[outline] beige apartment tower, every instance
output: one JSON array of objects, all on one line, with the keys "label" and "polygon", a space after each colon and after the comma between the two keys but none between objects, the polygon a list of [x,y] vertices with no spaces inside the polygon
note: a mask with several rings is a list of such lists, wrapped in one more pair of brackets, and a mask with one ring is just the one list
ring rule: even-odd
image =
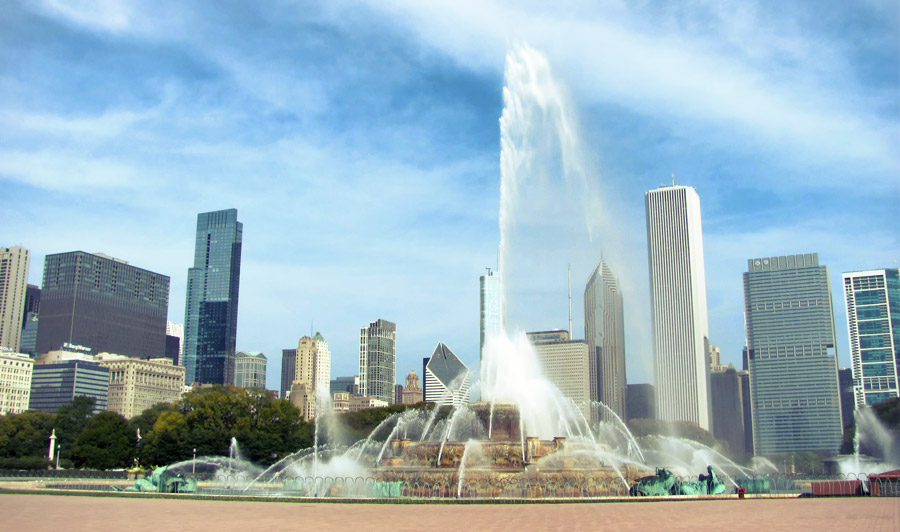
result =
[{"label": "beige apartment tower", "polygon": [[321,392],[324,397],[330,398],[330,363],[331,355],[327,343],[322,335],[317,332],[314,337],[305,336],[300,339],[296,350],[294,379],[291,386],[290,400],[301,412],[305,421],[313,420],[316,416],[316,397]]},{"label": "beige apartment tower", "polygon": [[4,347],[13,352],[19,351],[26,292],[30,259],[30,254],[29,250],[16,246],[0,248],[0,347]]}]

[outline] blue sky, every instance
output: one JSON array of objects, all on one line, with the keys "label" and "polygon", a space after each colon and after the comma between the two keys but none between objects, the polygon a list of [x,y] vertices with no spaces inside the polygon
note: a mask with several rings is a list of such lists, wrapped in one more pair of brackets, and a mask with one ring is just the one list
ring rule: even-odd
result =
[{"label": "blue sky", "polygon": [[[721,346],[724,360],[739,363],[744,334],[741,275],[750,257],[816,252],[831,271],[841,367],[849,364],[840,272],[899,265],[900,234],[900,9],[894,1],[828,2],[557,2],[436,1],[320,2],[140,2],[47,0],[8,3],[0,14],[0,243],[32,249],[30,282],[40,284],[44,254],[74,250],[101,251],[171,277],[170,320],[181,322],[197,212],[234,207],[245,225],[237,348],[269,355],[269,388],[278,388],[281,348],[293,347],[313,322],[333,347],[333,375],[356,374],[358,328],[379,317],[398,322],[398,377],[415,368],[443,340],[471,366],[478,360],[478,276],[497,261],[500,135],[504,58],[511,43],[524,42],[547,55],[555,76],[569,89],[596,184],[616,211],[615,228],[624,251],[610,260],[621,273],[629,321],[626,339],[630,383],[650,380],[643,193],[672,179],[696,187],[702,202],[711,342]],[[559,285],[526,291],[530,312],[517,326],[527,330],[566,327],[565,272],[559,272]],[[570,249],[576,325],[584,283],[602,251],[595,241]]]}]

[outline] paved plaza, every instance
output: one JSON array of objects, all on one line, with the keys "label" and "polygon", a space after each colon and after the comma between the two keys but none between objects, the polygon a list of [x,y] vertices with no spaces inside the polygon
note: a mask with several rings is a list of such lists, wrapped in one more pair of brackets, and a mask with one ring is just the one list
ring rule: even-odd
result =
[{"label": "paved plaza", "polygon": [[0,494],[0,513],[3,517],[3,529],[11,531],[56,530],[95,532],[99,530],[213,530],[217,532],[260,530],[297,530],[312,526],[319,530],[408,531],[431,530],[497,531],[560,530],[758,530],[779,531],[816,530],[900,531],[900,498],[749,499],[558,504],[358,504],[236,501]]}]

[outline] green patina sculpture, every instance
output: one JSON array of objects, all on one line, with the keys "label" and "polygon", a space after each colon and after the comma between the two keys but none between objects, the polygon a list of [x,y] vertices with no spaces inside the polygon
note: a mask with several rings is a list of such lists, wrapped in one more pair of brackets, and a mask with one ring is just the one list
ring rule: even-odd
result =
[{"label": "green patina sculpture", "polygon": [[642,478],[630,489],[631,495],[636,496],[696,495],[713,495],[725,493],[725,484],[717,477],[711,465],[707,467],[708,475],[701,474],[698,480],[689,480],[676,482],[673,473],[663,468],[656,468],[656,475]]},{"label": "green patina sculpture", "polygon": [[132,487],[126,488],[126,491],[153,492],[160,493],[192,493],[196,491],[197,484],[195,479],[187,479],[180,473],[175,474],[171,473],[167,470],[167,465],[156,469],[152,472],[150,478],[138,479]]}]

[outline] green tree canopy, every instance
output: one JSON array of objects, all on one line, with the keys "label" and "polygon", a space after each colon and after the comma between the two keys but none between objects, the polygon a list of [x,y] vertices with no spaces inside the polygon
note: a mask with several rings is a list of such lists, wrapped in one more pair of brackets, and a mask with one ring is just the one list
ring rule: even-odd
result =
[{"label": "green tree canopy", "polygon": [[56,418],[54,414],[37,411],[27,411],[23,413],[0,416],[0,468],[17,468],[35,469],[48,467],[49,463],[47,459],[49,448],[49,438],[55,425]]},{"label": "green tree canopy", "polygon": [[257,464],[268,465],[297,450],[312,445],[312,427],[302,421],[299,410],[287,401],[274,398],[267,390],[214,386],[194,390],[185,395],[182,400],[158,415],[150,431],[141,442],[141,461],[147,465],[161,465],[191,459],[195,448],[197,456],[227,456],[232,436],[237,439],[243,457]]},{"label": "green tree canopy", "polygon": [[71,455],[75,467],[82,467],[94,469],[111,469],[128,467],[137,455],[137,443],[136,436],[127,420],[117,413],[106,411],[91,417],[86,423],[84,428],[75,440]]}]

